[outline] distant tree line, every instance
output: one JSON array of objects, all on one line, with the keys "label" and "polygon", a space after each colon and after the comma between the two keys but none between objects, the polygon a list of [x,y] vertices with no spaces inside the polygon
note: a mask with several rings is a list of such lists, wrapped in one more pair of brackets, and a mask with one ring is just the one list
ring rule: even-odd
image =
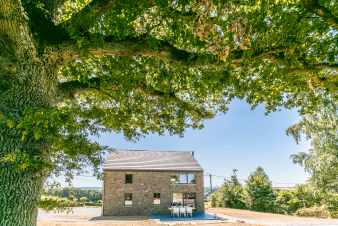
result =
[{"label": "distant tree line", "polygon": [[87,206],[102,206],[102,189],[87,188],[89,189],[69,187],[64,188],[51,188],[45,189],[44,193],[41,198],[40,202],[39,207],[48,210],[52,210],[56,209],[60,211],[63,211],[70,207]]},{"label": "distant tree line", "polygon": [[256,211],[289,214],[294,214],[302,216],[329,217],[338,218],[338,194],[334,192],[326,192],[320,191],[310,184],[304,184],[295,186],[294,188],[285,190],[281,189],[273,189],[272,184],[263,168],[258,167],[254,172],[250,174],[247,180],[244,184],[240,183],[237,177],[237,170],[234,170],[229,179],[225,179],[224,184],[210,196],[211,207],[223,207],[241,209],[247,209]]}]

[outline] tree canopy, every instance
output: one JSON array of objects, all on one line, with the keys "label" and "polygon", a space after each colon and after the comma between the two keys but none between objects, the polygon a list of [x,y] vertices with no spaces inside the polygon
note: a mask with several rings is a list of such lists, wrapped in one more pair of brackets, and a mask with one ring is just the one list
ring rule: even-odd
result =
[{"label": "tree canopy", "polygon": [[[182,134],[187,127],[203,128],[203,120],[213,117],[219,112],[226,112],[228,103],[235,98],[243,99],[254,107],[263,103],[268,113],[283,107],[298,109],[301,115],[312,115],[322,109],[337,104],[338,6],[336,0],[226,0],[154,0],[125,1],[107,0],[0,0],[0,167],[0,189],[0,193],[9,186],[18,190],[20,181],[39,187],[44,178],[52,172],[67,171],[70,176],[73,169],[79,169],[88,164],[98,167],[102,157],[102,150],[108,149],[88,139],[92,135],[97,135],[103,131],[121,132],[132,140],[144,134],[155,132],[159,133]],[[9,178],[18,179],[16,188]],[[37,174],[42,178],[32,183]],[[3,193],[0,200],[7,200],[7,196]],[[38,196],[31,196],[33,203]],[[0,223],[3,218],[0,207]],[[21,202],[19,194],[16,201]]]},{"label": "tree canopy", "polygon": [[[1,30],[7,45],[2,45],[2,65],[1,82],[2,96],[11,96],[11,78],[18,77],[19,65],[17,61],[21,53],[41,59],[50,66],[49,94],[48,106],[31,106],[23,108],[19,119],[3,110],[1,114],[2,122],[20,132],[21,141],[33,136],[37,140],[45,140],[55,148],[56,159],[76,157],[82,152],[93,160],[93,149],[101,149],[97,144],[83,145],[89,143],[88,134],[104,130],[122,132],[130,139],[150,132],[182,134],[186,127],[201,128],[203,120],[227,109],[227,105],[234,97],[246,99],[253,107],[263,102],[268,112],[276,110],[280,107],[297,107],[303,114],[315,112],[323,100],[322,95],[328,95],[335,102],[337,85],[337,8],[333,1],[139,1],[75,1],[57,0],[13,1],[9,3],[21,13],[26,35],[30,44],[19,48],[18,43],[23,43],[19,36],[11,35],[10,31]],[[2,161],[31,158],[22,152],[18,158],[12,151],[3,156]],[[16,108],[6,103],[6,98],[2,98],[1,106]]]}]

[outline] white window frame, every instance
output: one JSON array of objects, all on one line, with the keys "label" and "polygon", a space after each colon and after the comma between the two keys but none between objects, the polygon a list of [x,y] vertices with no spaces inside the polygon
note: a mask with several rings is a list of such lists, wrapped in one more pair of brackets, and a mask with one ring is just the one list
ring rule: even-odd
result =
[{"label": "white window frame", "polygon": [[[133,194],[131,193],[124,193],[124,207],[132,207],[133,205]],[[126,197],[126,196],[130,194],[131,196],[131,200],[127,200]]]}]

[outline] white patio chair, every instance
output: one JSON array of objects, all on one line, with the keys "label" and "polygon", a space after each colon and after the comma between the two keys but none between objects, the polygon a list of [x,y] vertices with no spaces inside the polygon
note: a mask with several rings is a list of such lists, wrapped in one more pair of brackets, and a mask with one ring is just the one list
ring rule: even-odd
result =
[{"label": "white patio chair", "polygon": [[172,207],[172,216],[175,216],[180,217],[180,209],[177,207]]},{"label": "white patio chair", "polygon": [[192,217],[193,209],[192,207],[188,206],[186,208],[186,215]]},{"label": "white patio chair", "polygon": [[186,208],[184,207],[179,207],[179,211],[181,216],[186,216]]}]

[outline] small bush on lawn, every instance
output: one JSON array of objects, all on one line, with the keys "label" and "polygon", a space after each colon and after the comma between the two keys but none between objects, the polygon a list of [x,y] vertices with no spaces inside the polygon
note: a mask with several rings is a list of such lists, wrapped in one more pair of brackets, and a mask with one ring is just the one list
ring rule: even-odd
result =
[{"label": "small bush on lawn", "polygon": [[330,216],[333,218],[338,218],[338,194],[336,193],[327,193],[325,196],[325,203],[327,206],[329,213],[330,211]]},{"label": "small bush on lawn", "polygon": [[217,207],[217,202],[216,204],[217,200],[216,195],[218,194],[212,194],[211,197],[210,203],[210,207],[214,208]]},{"label": "small bush on lawn", "polygon": [[327,218],[331,215],[330,214],[326,206],[324,205],[322,206],[316,206],[307,208],[303,208],[299,209],[296,211],[296,215],[300,216],[309,217]]},{"label": "small bush on lawn", "polygon": [[87,203],[89,201],[87,197],[81,197],[79,200],[80,203],[82,203],[80,204],[84,206],[86,202]]},{"label": "small bush on lawn", "polygon": [[87,202],[83,205],[86,206],[98,206],[99,207],[103,205],[100,203]]}]

